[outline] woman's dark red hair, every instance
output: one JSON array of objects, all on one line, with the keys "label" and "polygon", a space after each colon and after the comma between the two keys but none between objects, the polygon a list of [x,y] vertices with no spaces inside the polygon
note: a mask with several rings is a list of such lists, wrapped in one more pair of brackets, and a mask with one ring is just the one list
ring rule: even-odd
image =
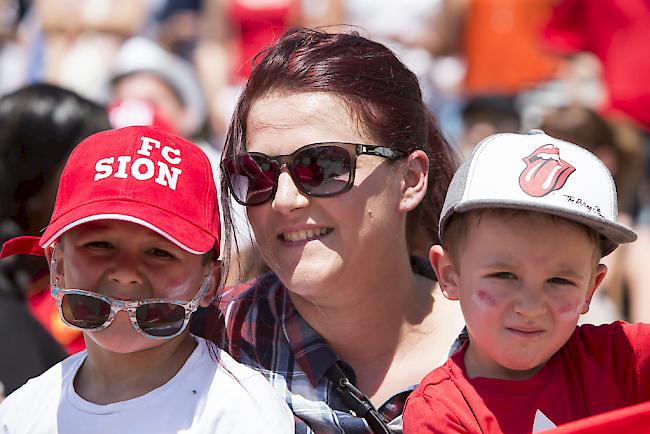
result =
[{"label": "woman's dark red hair", "polygon": [[[246,146],[246,124],[252,103],[271,93],[290,93],[323,92],[334,95],[346,103],[352,114],[356,116],[362,131],[376,143],[401,149],[409,152],[419,149],[425,151],[430,160],[428,189],[425,198],[407,217],[407,237],[410,247],[426,245],[426,249],[437,241],[438,220],[448,185],[456,165],[455,153],[446,141],[435,120],[423,103],[420,87],[416,77],[386,46],[360,36],[356,33],[328,33],[317,30],[296,28],[286,32],[277,42],[256,57],[251,75],[237,103],[225,143],[224,156],[244,151]],[[226,184],[222,181],[222,192],[225,227],[232,227],[229,207],[230,199]],[[227,249],[231,234],[226,234]]]}]

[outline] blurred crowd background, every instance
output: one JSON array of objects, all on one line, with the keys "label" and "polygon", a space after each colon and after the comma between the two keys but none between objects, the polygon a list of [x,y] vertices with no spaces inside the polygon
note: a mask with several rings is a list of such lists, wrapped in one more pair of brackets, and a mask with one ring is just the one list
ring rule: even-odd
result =
[{"label": "blurred crowd background", "polygon": [[[197,142],[213,160],[217,177],[221,150],[238,92],[249,74],[255,55],[291,26],[323,27],[324,31],[354,31],[388,45],[418,75],[425,99],[450,140],[465,157],[481,139],[496,132],[524,132],[535,127],[590,149],[607,164],[618,186],[620,219],[640,233],[638,242],[623,246],[605,259],[610,271],[585,322],[650,321],[650,19],[650,2],[644,0],[35,0],[0,0],[0,242],[19,234],[38,235],[50,219],[60,169],[73,146],[88,135],[107,128],[151,123]],[[0,263],[0,382],[7,394],[23,382],[65,356],[84,347],[81,335],[61,325],[48,289],[48,269],[43,258],[16,258]],[[247,227],[244,210],[239,208],[242,234],[248,242],[241,252],[242,261],[230,280],[249,279],[264,271]],[[24,361],[18,370],[7,358]]]}]

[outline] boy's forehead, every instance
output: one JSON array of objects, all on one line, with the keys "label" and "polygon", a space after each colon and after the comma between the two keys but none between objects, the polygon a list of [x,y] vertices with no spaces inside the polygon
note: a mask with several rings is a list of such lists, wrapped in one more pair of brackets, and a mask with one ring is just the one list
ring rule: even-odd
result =
[{"label": "boy's forehead", "polygon": [[596,236],[595,231],[580,223],[560,216],[545,212],[521,209],[505,208],[484,208],[482,209],[471,210],[458,214],[465,214],[466,229],[482,225],[489,227],[496,220],[514,222],[521,222],[529,225],[531,231],[542,231],[546,230],[551,231],[560,226],[567,226],[577,231],[586,232],[592,232]]},{"label": "boy's forehead", "polygon": [[595,250],[594,254],[600,259],[602,254],[601,237],[596,231],[578,222],[552,214],[537,211],[503,208],[487,208],[483,209],[473,210],[458,214],[464,215],[463,221],[464,225],[463,230],[468,243],[472,242],[478,228],[489,232],[498,223],[504,223],[510,227],[522,226],[526,227],[526,233],[531,232],[551,234],[561,229],[570,231],[579,236],[581,235],[588,239]]},{"label": "boy's forehead", "polygon": [[67,236],[76,237],[95,234],[100,235],[108,235],[112,234],[116,236],[121,235],[128,235],[132,238],[135,234],[140,238],[148,238],[157,240],[172,244],[169,240],[152,230],[142,225],[133,222],[118,220],[110,220],[99,220],[87,222],[74,227],[65,232],[63,236]]}]

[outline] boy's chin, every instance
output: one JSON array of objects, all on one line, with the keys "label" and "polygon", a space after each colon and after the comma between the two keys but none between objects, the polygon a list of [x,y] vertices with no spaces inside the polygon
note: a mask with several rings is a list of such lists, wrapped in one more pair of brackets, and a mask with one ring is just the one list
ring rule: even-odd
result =
[{"label": "boy's chin", "polygon": [[169,341],[169,339],[155,339],[149,338],[135,331],[125,333],[121,331],[116,333],[111,333],[110,328],[95,332],[87,332],[85,338],[88,349],[98,351],[119,354],[131,354],[152,349],[160,346]]}]

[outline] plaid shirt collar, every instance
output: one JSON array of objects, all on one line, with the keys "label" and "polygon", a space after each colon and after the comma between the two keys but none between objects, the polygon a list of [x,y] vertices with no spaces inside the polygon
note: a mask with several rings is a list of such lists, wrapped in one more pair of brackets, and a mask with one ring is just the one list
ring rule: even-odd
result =
[{"label": "plaid shirt collar", "polygon": [[289,298],[288,293],[281,284],[283,290],[281,306],[282,310],[281,325],[294,357],[296,361],[309,380],[312,386],[316,387],[320,380],[331,366],[338,361],[338,357],[321,337],[302,317],[295,308]]}]

